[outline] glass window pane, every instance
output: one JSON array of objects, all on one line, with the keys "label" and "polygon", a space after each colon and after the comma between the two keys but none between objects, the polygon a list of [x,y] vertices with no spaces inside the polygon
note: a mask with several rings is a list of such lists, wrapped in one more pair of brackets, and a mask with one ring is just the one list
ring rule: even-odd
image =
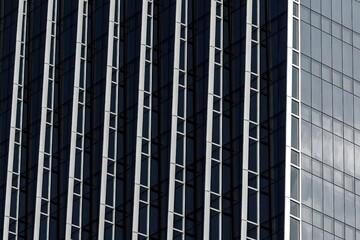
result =
[{"label": "glass window pane", "polygon": [[302,152],[310,156],[311,154],[311,140],[310,142],[311,136],[311,125],[309,122],[302,120],[301,136],[301,147]]},{"label": "glass window pane", "polygon": [[333,198],[333,184],[329,183],[331,182],[324,181],[323,188],[324,186],[324,213],[330,216],[333,216],[334,203]]},{"label": "glass window pane", "polygon": [[353,193],[346,191],[345,192],[345,223],[349,224],[347,225],[355,226],[355,197]]},{"label": "glass window pane", "polygon": [[291,201],[290,204],[290,213],[295,216],[299,217],[300,211],[300,205],[297,203],[293,201]]},{"label": "glass window pane", "polygon": [[356,214],[355,212],[356,216],[356,228],[360,228],[360,220],[359,222],[360,216],[360,196],[356,196],[355,202],[356,200],[355,204]]},{"label": "glass window pane", "polygon": [[312,157],[318,159],[318,160],[322,160],[322,129],[314,125],[312,125],[312,139],[311,137],[312,143]]},{"label": "glass window pane", "polygon": [[321,79],[315,76],[312,76],[312,107],[320,111],[321,111],[322,94],[321,93]]},{"label": "glass window pane", "polygon": [[330,66],[331,66],[332,47],[331,46],[331,35],[328,34],[324,32],[322,32],[322,45],[321,43],[322,51],[322,63],[327,65]]},{"label": "glass window pane", "polygon": [[326,163],[331,166],[333,165],[333,137],[331,133],[327,131],[323,131],[323,146],[322,144],[323,150],[323,162]]},{"label": "glass window pane", "polygon": [[334,136],[334,167],[340,170],[343,170],[343,139],[337,136]]},{"label": "glass window pane", "polygon": [[356,79],[360,81],[360,67],[359,69],[358,64],[360,61],[360,50],[356,48],[353,48],[353,77]]},{"label": "glass window pane", "polygon": [[341,188],[335,185],[334,188],[334,198],[335,214],[335,218],[341,221],[344,221],[344,190]]},{"label": "glass window pane", "polygon": [[312,91],[311,82],[311,75],[307,72],[302,70],[301,75],[301,96],[302,102],[308,105],[311,105],[311,95]]},{"label": "glass window pane", "polygon": [[332,0],[332,18],[333,20],[338,22],[341,23],[341,2],[343,1],[336,0]]},{"label": "glass window pane", "polygon": [[353,66],[352,59],[353,61],[352,54],[353,50],[352,46],[346,43],[344,43],[343,46],[343,73],[347,75],[352,77],[353,75]]},{"label": "glass window pane", "polygon": [[321,7],[322,13],[323,15],[329,18],[331,18],[331,0],[323,0],[321,1],[322,5],[322,9]]},{"label": "glass window pane", "polygon": [[354,109],[353,102],[353,95],[345,91],[344,92],[344,122],[350,125],[353,125],[353,107]]},{"label": "glass window pane", "polygon": [[299,200],[299,170],[297,168],[293,167],[291,167],[291,198],[298,200]]},{"label": "glass window pane", "polygon": [[292,76],[293,79],[292,84],[292,95],[293,97],[298,99],[299,97],[299,69],[295,67],[293,67]]},{"label": "glass window pane", "polygon": [[313,208],[321,212],[322,210],[323,197],[322,194],[323,189],[322,184],[322,179],[316,176],[313,176]]},{"label": "glass window pane", "polygon": [[343,93],[341,89],[335,86],[333,86],[333,117],[337,119],[342,121],[343,117]]},{"label": "glass window pane", "polygon": [[297,19],[293,18],[293,48],[298,49],[299,49],[299,21]]},{"label": "glass window pane", "polygon": [[299,221],[293,218],[290,218],[290,239],[295,240],[299,239],[300,233],[299,235],[300,231]]},{"label": "glass window pane", "polygon": [[311,225],[304,222],[302,225],[302,236],[303,240],[311,240],[313,239],[312,232],[312,227]]},{"label": "glass window pane", "polygon": [[301,194],[302,199],[301,199],[304,204],[311,207],[312,205],[312,175],[309,173],[305,171],[303,171],[301,172],[302,176],[301,180],[302,182],[302,187],[301,191],[302,195]]},{"label": "glass window pane", "polygon": [[354,100],[354,127],[358,129],[360,129],[360,108],[357,106],[360,106],[360,98],[356,96],[355,95]]},{"label": "glass window pane", "polygon": [[341,40],[337,39],[336,37],[332,37],[332,51],[333,49],[332,56],[333,68],[341,72],[342,70],[342,57],[341,59],[342,53],[342,44]]},{"label": "glass window pane", "polygon": [[306,55],[310,56],[311,52],[309,51],[311,50],[310,46],[311,40],[310,29],[310,25],[304,22],[302,22],[301,25],[301,49],[302,53],[306,54]]},{"label": "glass window pane", "polygon": [[321,31],[318,29],[314,27],[312,27],[311,30],[311,54],[312,58],[318,61],[321,61],[321,48],[319,45],[322,39],[321,38]]},{"label": "glass window pane", "polygon": [[327,114],[331,116],[332,116],[332,86],[330,83],[323,81],[322,82],[322,111]]},{"label": "glass window pane", "polygon": [[355,1],[353,1],[352,12],[353,22],[352,20],[353,24],[353,30],[359,33],[360,33],[360,14],[358,14],[360,11],[360,3],[359,3]]},{"label": "glass window pane", "polygon": [[345,172],[348,174],[354,176],[354,144],[350,143],[352,142],[344,141],[344,154]]},{"label": "glass window pane", "polygon": [[299,148],[299,119],[293,116],[292,117],[291,136],[291,146],[295,148]]}]

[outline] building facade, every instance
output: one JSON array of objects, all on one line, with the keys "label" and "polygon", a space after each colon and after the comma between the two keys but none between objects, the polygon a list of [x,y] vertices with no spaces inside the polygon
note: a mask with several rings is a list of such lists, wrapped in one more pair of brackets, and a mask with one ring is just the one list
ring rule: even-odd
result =
[{"label": "building facade", "polygon": [[359,70],[360,56],[360,1],[333,1],[323,0],[321,1],[301,1],[300,28],[300,47],[301,63],[299,69],[301,92],[301,112],[300,116],[301,126],[301,175],[302,235],[303,239],[358,239],[360,223],[360,197],[359,166],[360,141],[359,128],[360,118],[359,103],[360,97],[359,86],[360,74]]},{"label": "building facade", "polygon": [[0,0],[0,236],[4,239],[298,239],[360,239],[360,67],[360,2],[356,0],[177,0]]}]

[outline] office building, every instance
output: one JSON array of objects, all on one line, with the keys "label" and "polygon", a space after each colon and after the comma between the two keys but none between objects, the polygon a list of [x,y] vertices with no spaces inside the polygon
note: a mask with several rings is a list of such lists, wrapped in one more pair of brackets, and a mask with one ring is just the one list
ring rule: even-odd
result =
[{"label": "office building", "polygon": [[360,2],[355,0],[47,0],[0,0],[0,232],[2,239],[272,239],[360,239]]}]

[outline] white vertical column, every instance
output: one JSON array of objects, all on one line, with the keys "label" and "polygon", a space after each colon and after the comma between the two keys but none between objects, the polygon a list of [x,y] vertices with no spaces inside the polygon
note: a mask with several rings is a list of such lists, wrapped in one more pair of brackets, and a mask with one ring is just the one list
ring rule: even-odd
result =
[{"label": "white vertical column", "polygon": [[120,0],[110,0],[109,19],[108,41],[107,64],[106,80],[105,101],[104,123],[103,138],[102,170],[101,177],[100,213],[99,220],[99,228],[98,239],[109,239],[107,238],[115,239],[115,215],[116,183],[116,167],[118,159],[117,156],[118,107],[119,102],[118,100],[119,70],[119,54],[120,12]]},{"label": "white vertical column", "polygon": [[142,13],[141,36],[140,62],[139,77],[138,106],[137,131],[136,140],[135,174],[133,216],[133,239],[138,239],[138,237],[147,238],[149,237],[150,194],[150,183],[151,161],[151,134],[152,90],[152,77],[153,33],[153,11],[154,5],[153,0],[143,0]]},{"label": "white vertical column", "polygon": [[[176,6],[174,48],[173,86],[171,132],[170,155],[169,193],[168,210],[168,218],[167,239],[180,238],[184,239],[185,235],[185,188],[186,166],[186,114],[187,108],[186,104],[187,86],[187,12],[188,0],[176,0]],[[182,206],[175,209],[175,206]]]},{"label": "white vertical column", "polygon": [[[243,163],[242,172],[242,179],[241,224],[241,240],[259,238],[259,229],[258,225],[259,211],[259,154],[259,144],[258,140],[259,136],[259,74],[259,25],[259,0],[247,0],[246,17],[246,38],[245,47],[246,51],[245,56],[245,76],[244,93],[243,138],[243,154],[242,159]],[[254,220],[248,219],[249,203],[249,197],[253,197],[255,198],[257,209],[257,213]],[[248,226],[255,230],[255,236],[248,236]],[[249,185],[249,179],[256,178],[255,185]],[[250,156],[251,153],[250,148],[255,148],[255,156]],[[251,135],[249,131],[254,129],[256,131],[256,135]],[[250,112],[256,112],[255,116]],[[256,64],[251,64],[256,61]],[[254,105],[254,100],[256,101]]]},{"label": "white vertical column", "polygon": [[22,155],[22,148],[21,144],[22,140],[23,103],[24,99],[24,80],[25,58],[26,25],[27,11],[27,0],[20,0],[18,3],[18,10],[17,25],[15,54],[14,73],[12,101],[10,127],[8,159],[7,174],[4,218],[4,222],[3,239],[6,239],[18,236],[18,223],[19,201],[20,170]]},{"label": "white vertical column", "polygon": [[84,144],[85,116],[86,80],[87,38],[88,14],[88,0],[79,0],[78,5],[78,12],[77,29],[76,44],[75,65],[74,84],[72,117],[71,134],[69,167],[68,188],[67,213],[66,216],[66,239],[81,239],[81,228],[83,181]]},{"label": "white vertical column", "polygon": [[212,121],[213,123],[212,114],[213,99],[211,95],[213,91],[214,79],[214,66],[215,50],[213,46],[215,45],[215,27],[216,21],[215,17],[216,9],[216,2],[213,0],[211,0],[210,21],[210,28],[209,51],[209,65],[208,94],[207,111],[206,134],[206,140],[205,173],[205,186],[204,209],[204,231],[203,235],[205,240],[209,239],[210,235],[210,201],[211,167],[211,154],[212,132]]},{"label": "white vertical column", "polygon": [[57,0],[48,0],[47,22],[45,44],[44,66],[41,116],[39,146],[39,154],[37,178],[36,201],[34,231],[34,239],[39,239],[40,233],[45,234],[40,237],[42,238],[49,238],[50,201],[51,197],[50,195],[51,191],[50,189],[51,185],[52,153],[53,120],[54,106],[54,89],[55,67],[56,39],[56,26]]},{"label": "white vertical column", "polygon": [[222,108],[223,76],[223,0],[211,0],[210,23],[209,57],[209,69],[207,115],[206,138],[205,189],[204,203],[204,239],[210,239],[210,236],[216,232],[212,233],[210,226],[218,226],[217,236],[211,236],[218,239],[222,239]]},{"label": "white vertical column", "polygon": [[260,239],[260,163],[260,89],[260,45],[259,41],[260,35],[260,0],[253,0],[252,5],[252,17],[251,40],[251,44],[250,89],[249,121],[248,150],[248,164],[247,173],[248,177],[247,190],[247,217],[246,215],[247,223],[247,239]]},{"label": "white vertical column", "polygon": [[288,0],[288,14],[287,49],[287,71],[286,106],[286,147],[285,170],[285,208],[284,229],[285,239],[301,239],[301,148],[300,144],[301,140],[301,93],[300,95],[301,84],[300,39],[300,4],[299,0]]}]

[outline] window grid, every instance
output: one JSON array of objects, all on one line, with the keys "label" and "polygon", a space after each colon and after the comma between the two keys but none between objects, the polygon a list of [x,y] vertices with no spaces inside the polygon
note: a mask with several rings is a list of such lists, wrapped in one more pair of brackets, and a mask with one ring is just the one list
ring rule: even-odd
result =
[{"label": "window grid", "polygon": [[152,0],[143,0],[142,10],[141,45],[140,63],[139,84],[138,120],[137,134],[135,180],[134,203],[133,232],[133,239],[144,238],[149,238],[150,200],[150,189],[151,157],[151,128],[152,108],[152,71],[153,39],[153,18],[154,4]]},{"label": "window grid", "polygon": [[[77,239],[81,239],[82,213],[83,177],[84,149],[85,110],[86,82],[86,70],[87,48],[87,37],[88,15],[88,0],[79,0],[78,10],[76,54],[74,86],[73,111],[71,140],[70,149],[69,178],[66,227],[66,238]],[[74,191],[74,186],[79,186],[79,190]]]},{"label": "window grid", "polygon": [[22,29],[16,33],[16,43],[14,71],[14,78],[12,99],[11,120],[9,143],[8,166],[6,189],[5,212],[3,238],[6,239],[18,236],[19,199],[20,173],[22,149],[22,128],[24,96],[24,81],[26,36],[27,0],[19,1],[18,9],[17,29]]},{"label": "window grid", "polygon": [[[115,214],[116,182],[117,148],[118,123],[119,87],[119,55],[120,43],[118,34],[120,31],[120,0],[111,0],[110,5],[108,51],[106,85],[106,98],[104,118],[104,134],[102,172],[101,183],[100,218],[102,218],[99,222],[99,239],[104,238],[108,238],[115,239]],[[114,123],[110,126],[110,118],[115,118]],[[106,222],[106,230],[104,222]]]},{"label": "window grid", "polygon": [[[172,112],[171,145],[169,191],[169,197],[168,226],[167,239],[173,239],[173,234],[179,239],[185,239],[185,187],[186,165],[186,116],[187,106],[186,102],[187,96],[187,31],[188,0],[177,0],[176,5],[175,45],[174,62],[174,71]],[[183,125],[182,129],[178,129],[179,122]],[[173,207],[181,205],[180,209]]]}]

